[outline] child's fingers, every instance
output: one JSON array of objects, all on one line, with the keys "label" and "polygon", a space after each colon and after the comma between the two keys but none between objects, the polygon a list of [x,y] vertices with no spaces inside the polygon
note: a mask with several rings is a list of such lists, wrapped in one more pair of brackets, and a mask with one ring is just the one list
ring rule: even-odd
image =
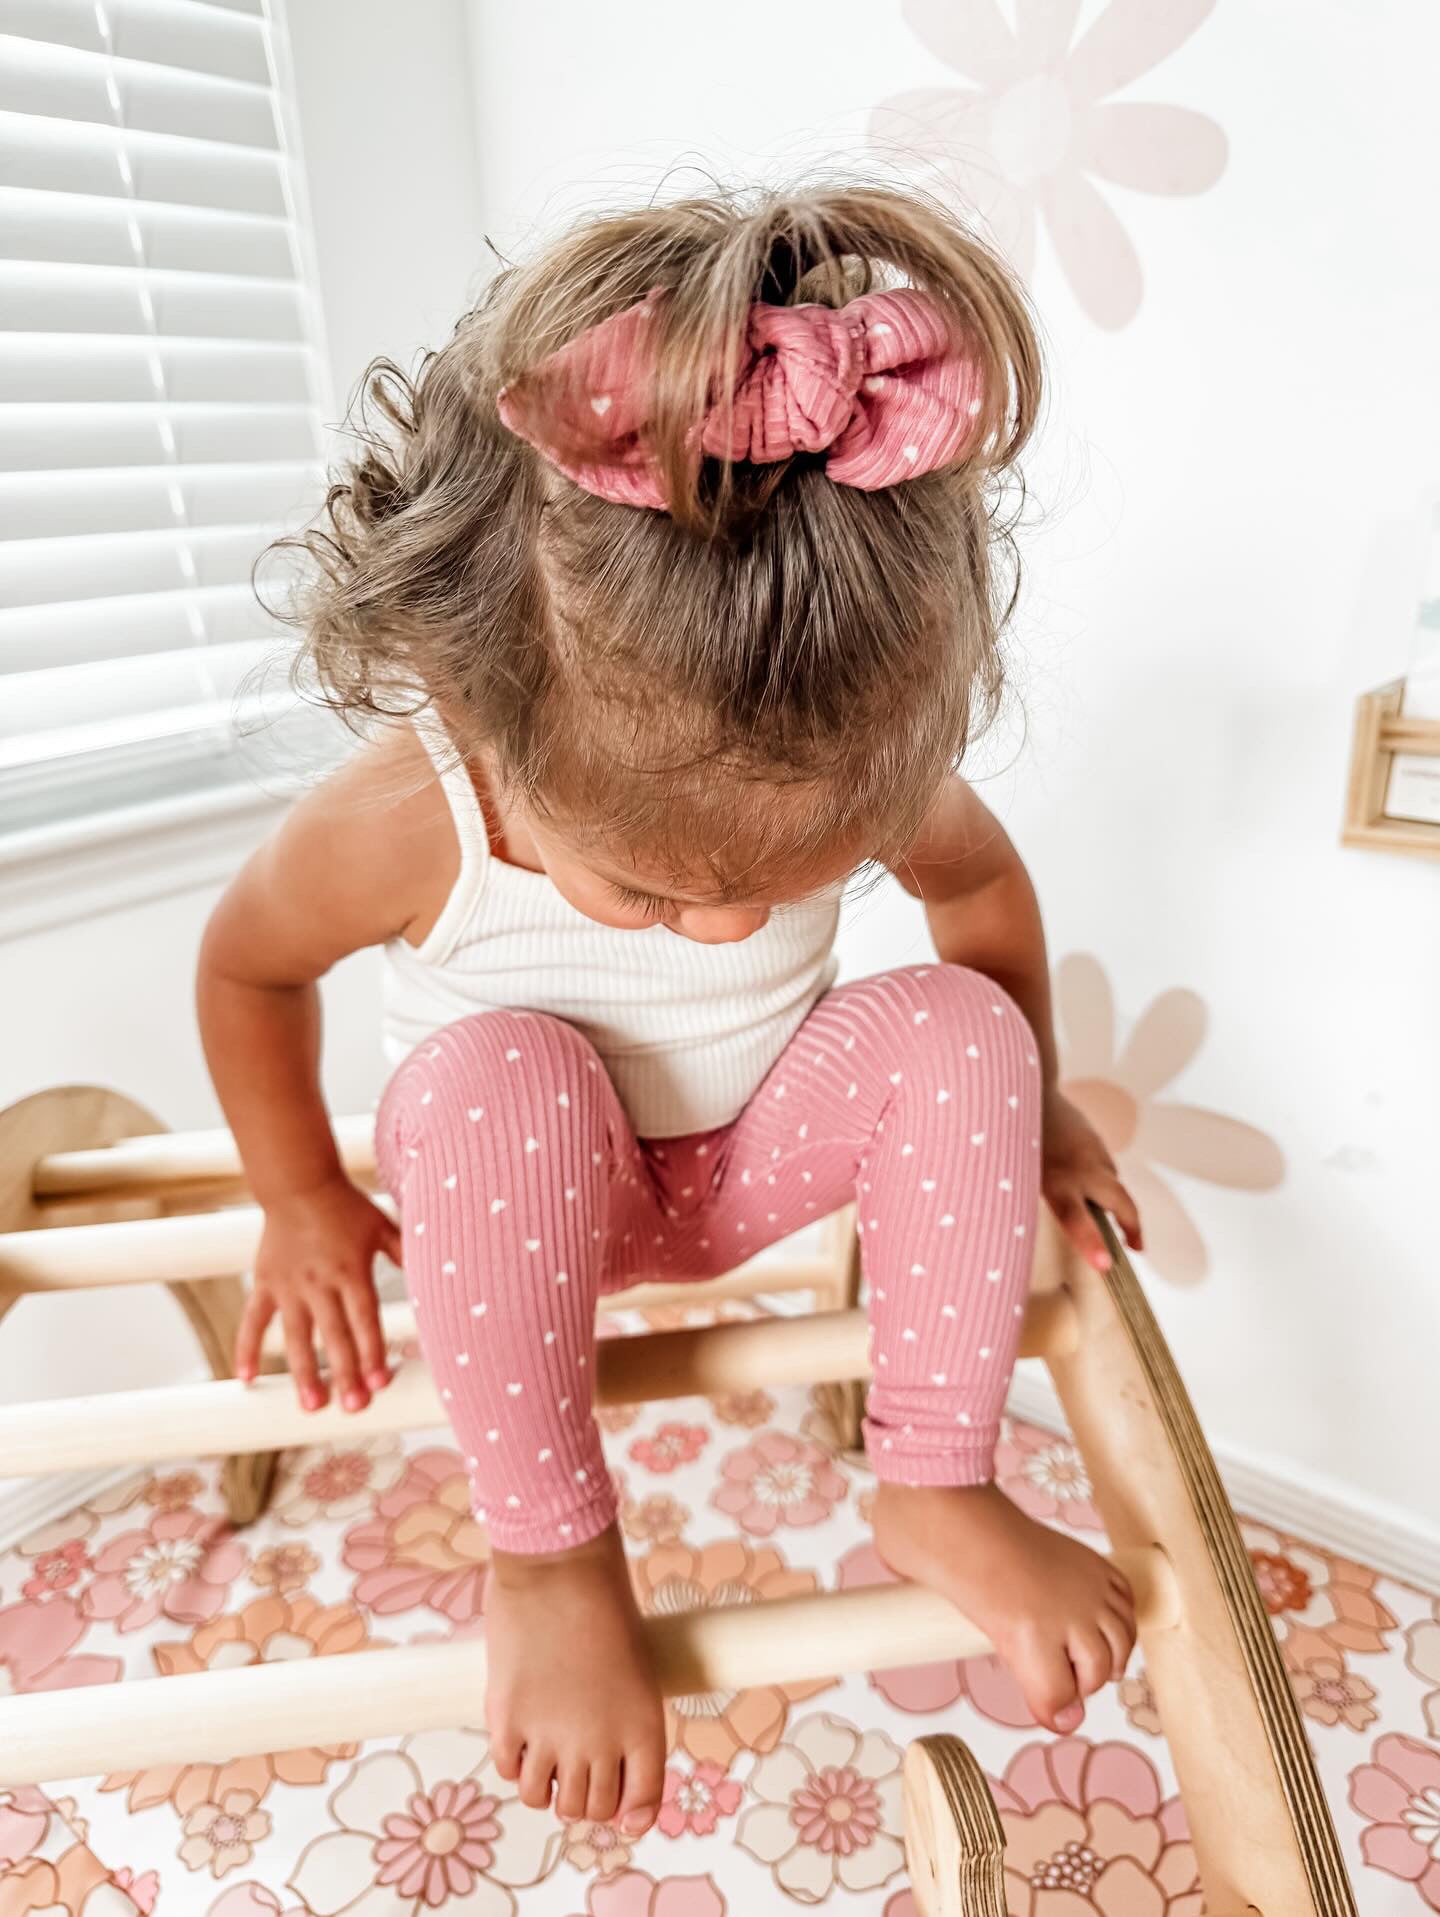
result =
[{"label": "child's fingers", "polygon": [[257,1288],[250,1291],[237,1331],[234,1356],[235,1376],[244,1383],[251,1383],[258,1376],[263,1334],[277,1307],[274,1299],[267,1290]]},{"label": "child's fingers", "polygon": [[296,1299],[281,1306],[289,1370],[302,1408],[313,1411],[320,1408],[327,1402],[327,1393],[318,1373],[313,1342],[312,1322],[308,1308]]},{"label": "child's fingers", "polygon": [[1142,1250],[1142,1234],[1138,1210],[1133,1199],[1116,1174],[1108,1171],[1096,1171],[1087,1181],[1088,1196],[1113,1214],[1120,1224],[1130,1249]]},{"label": "child's fingers", "polygon": [[400,1226],[377,1207],[376,1211],[381,1223],[378,1244],[379,1251],[395,1265],[403,1267],[403,1238]]},{"label": "child's fingers", "polygon": [[1099,1230],[1082,1199],[1072,1193],[1066,1192],[1050,1197],[1051,1206],[1067,1238],[1090,1265],[1099,1270],[1107,1270],[1110,1262],[1109,1254]]},{"label": "child's fingers", "polygon": [[390,1377],[377,1293],[374,1283],[368,1276],[343,1289],[341,1296],[358,1357],[361,1374],[371,1390],[383,1389]]},{"label": "child's fingers", "polygon": [[345,1312],[335,1292],[327,1289],[316,1293],[311,1302],[311,1309],[327,1355],[332,1382],[342,1405],[347,1411],[359,1411],[369,1403],[369,1393],[361,1381],[355,1346]]}]

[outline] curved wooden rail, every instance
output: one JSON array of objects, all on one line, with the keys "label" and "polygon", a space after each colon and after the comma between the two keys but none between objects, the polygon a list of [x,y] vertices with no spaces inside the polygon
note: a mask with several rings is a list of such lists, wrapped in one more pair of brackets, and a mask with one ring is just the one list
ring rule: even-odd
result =
[{"label": "curved wooden rail", "polygon": [[1091,1206],[1113,1261],[1105,1274],[1060,1250],[1064,1288],[1076,1308],[1077,1339],[1048,1360],[1062,1403],[1089,1471],[1107,1534],[1117,1553],[1160,1541],[1176,1577],[1180,1619],[1168,1627],[1141,1620],[1142,1648],[1185,1804],[1209,1911],[1241,1913],[1251,1906],[1271,1917],[1356,1917],[1356,1906],[1302,1721],[1237,1522],[1173,1358],[1110,1220]]},{"label": "curved wooden rail", "polygon": [[983,1772],[967,1746],[947,1733],[918,1738],[908,1746],[904,1761],[905,1850],[914,1899],[921,1917],[1008,1917],[1004,1873],[1005,1833]]}]

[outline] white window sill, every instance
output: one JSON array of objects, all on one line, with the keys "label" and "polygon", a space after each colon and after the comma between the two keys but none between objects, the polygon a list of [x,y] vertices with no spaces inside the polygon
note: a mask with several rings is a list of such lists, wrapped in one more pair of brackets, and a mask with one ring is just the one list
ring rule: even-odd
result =
[{"label": "white window sill", "polygon": [[278,820],[294,796],[245,784],[195,794],[181,795],[58,826],[42,827],[0,838],[0,942],[215,883],[229,877]]}]

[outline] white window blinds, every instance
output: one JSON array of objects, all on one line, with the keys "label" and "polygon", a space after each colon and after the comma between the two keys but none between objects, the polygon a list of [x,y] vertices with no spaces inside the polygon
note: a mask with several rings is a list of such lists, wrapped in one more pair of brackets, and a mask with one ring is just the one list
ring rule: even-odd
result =
[{"label": "white window blinds", "polygon": [[0,0],[0,835],[242,782],[257,758],[257,705],[274,680],[258,670],[278,641],[249,584],[253,562],[275,532],[300,521],[316,500],[320,443],[318,328],[296,212],[298,186],[277,72],[276,24],[264,0]]}]

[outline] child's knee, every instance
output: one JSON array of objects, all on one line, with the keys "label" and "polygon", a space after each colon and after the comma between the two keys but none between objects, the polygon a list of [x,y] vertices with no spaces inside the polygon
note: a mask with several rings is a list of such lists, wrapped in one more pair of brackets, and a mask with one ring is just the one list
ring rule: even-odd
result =
[{"label": "child's knee", "polygon": [[514,1122],[544,1110],[580,1115],[586,1106],[601,1099],[608,1084],[593,1046],[573,1025],[547,1014],[494,1010],[459,1020],[427,1037],[399,1066],[385,1090],[377,1116],[377,1146],[384,1162],[403,1150],[422,1148],[426,1139],[453,1135],[463,1125],[478,1124],[491,1108]]}]

